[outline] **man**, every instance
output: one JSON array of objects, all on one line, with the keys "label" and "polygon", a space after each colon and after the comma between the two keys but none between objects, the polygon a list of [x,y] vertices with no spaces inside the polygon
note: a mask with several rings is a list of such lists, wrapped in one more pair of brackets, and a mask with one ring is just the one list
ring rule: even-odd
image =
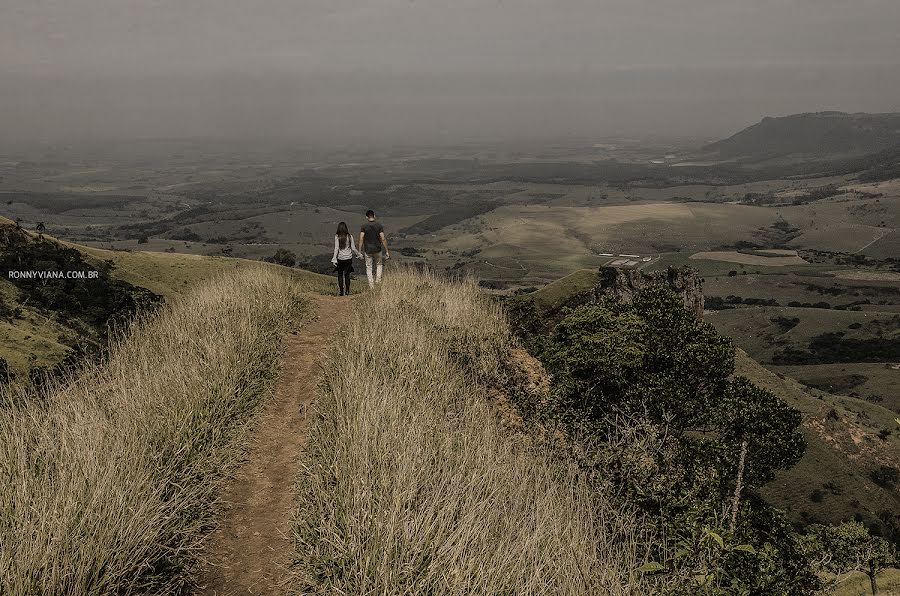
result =
[{"label": "man", "polygon": [[[374,289],[376,283],[381,283],[383,266],[382,255],[382,247],[384,251],[384,259],[390,259],[390,254],[387,244],[382,224],[376,220],[374,211],[370,209],[366,213],[367,222],[362,225],[358,244],[363,250],[367,276],[370,288]],[[375,264],[375,272],[373,277],[373,260]]]}]

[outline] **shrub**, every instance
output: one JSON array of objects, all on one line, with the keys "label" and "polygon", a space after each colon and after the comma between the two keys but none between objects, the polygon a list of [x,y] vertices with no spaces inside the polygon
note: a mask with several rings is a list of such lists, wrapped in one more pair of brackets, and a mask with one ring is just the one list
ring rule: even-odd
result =
[{"label": "shrub", "polygon": [[690,576],[694,587],[732,585],[756,593],[804,591],[815,583],[784,517],[750,497],[741,502],[737,526],[727,520],[722,512],[731,509],[736,477],[742,475],[742,487],[755,488],[772,479],[776,470],[794,465],[806,447],[800,431],[800,413],[743,377],[733,377],[735,351],[732,343],[684,308],[682,298],[663,286],[649,286],[638,291],[629,305],[609,299],[570,310],[542,341],[533,342],[554,382],[550,397],[533,408],[535,417],[550,429],[559,429],[577,445],[572,452],[590,477],[601,483],[611,483],[631,503],[639,506],[655,530],[670,537],[669,545],[654,544],[649,547],[654,558],[670,570]]},{"label": "shrub", "polygon": [[900,479],[900,471],[896,468],[883,465],[870,473],[870,477],[875,483],[884,488],[889,489],[894,487]]},{"label": "shrub", "polygon": [[268,261],[274,263],[287,267],[294,267],[297,261],[296,254],[289,250],[282,248],[278,248],[275,253]]},{"label": "shrub", "polygon": [[179,231],[172,232],[170,236],[172,239],[185,241],[188,242],[198,242],[202,241],[201,236],[189,228],[186,227]]}]

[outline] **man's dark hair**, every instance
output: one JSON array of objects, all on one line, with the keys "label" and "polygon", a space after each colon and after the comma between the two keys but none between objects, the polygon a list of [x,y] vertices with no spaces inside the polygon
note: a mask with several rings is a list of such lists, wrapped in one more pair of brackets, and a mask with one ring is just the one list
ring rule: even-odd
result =
[{"label": "man's dark hair", "polygon": [[373,218],[375,215],[374,211],[370,209],[366,213],[366,217],[369,218]]}]

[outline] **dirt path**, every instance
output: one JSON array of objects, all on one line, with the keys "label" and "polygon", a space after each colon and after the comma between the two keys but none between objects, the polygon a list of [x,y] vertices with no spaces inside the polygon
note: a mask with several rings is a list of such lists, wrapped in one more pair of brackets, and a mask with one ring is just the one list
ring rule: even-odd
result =
[{"label": "dirt path", "polygon": [[257,421],[245,462],[240,465],[230,486],[222,497],[227,506],[219,527],[208,539],[206,558],[208,562],[200,578],[200,587],[195,594],[207,596],[286,593],[284,584],[293,555],[289,524],[293,501],[292,486],[298,470],[298,457],[304,443],[308,407],[314,397],[319,378],[321,359],[329,346],[333,333],[346,319],[350,311],[350,300],[346,298],[316,296],[315,317],[287,338],[281,373],[276,383],[274,399],[270,400]]}]

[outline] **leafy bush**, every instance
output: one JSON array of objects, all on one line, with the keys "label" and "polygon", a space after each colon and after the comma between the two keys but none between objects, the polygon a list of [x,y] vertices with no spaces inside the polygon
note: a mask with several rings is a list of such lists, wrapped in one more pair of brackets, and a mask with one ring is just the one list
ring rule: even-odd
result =
[{"label": "leafy bush", "polygon": [[890,489],[894,487],[900,479],[900,471],[896,468],[882,465],[871,473],[870,476],[873,482],[884,488]]},{"label": "leafy bush", "polygon": [[782,334],[787,332],[791,330],[795,327],[800,323],[800,319],[797,317],[793,317],[778,316],[769,320],[775,324],[779,327]]},{"label": "leafy bush", "polygon": [[[864,525],[855,521],[849,521],[836,526],[812,525],[806,529],[806,533],[802,540],[802,545],[817,570],[831,573],[840,576],[855,571],[860,571],[869,576],[872,594],[877,594],[876,575],[884,568],[897,562],[897,553],[894,547],[881,537],[871,535]],[[839,577],[833,583],[838,584]]]},{"label": "leafy bush", "polygon": [[765,591],[807,591],[816,583],[785,520],[763,503],[744,494],[772,479],[775,472],[797,462],[806,447],[799,429],[801,415],[770,392],[734,375],[735,347],[709,324],[695,318],[676,294],[659,285],[638,290],[631,305],[608,300],[569,310],[549,334],[529,341],[554,379],[550,397],[541,403],[522,404],[522,410],[545,426],[558,429],[573,440],[573,455],[596,483],[612,483],[630,503],[640,506],[656,530],[673,538],[673,544],[648,546],[663,569],[695,577],[694,590],[728,587]]},{"label": "leafy bush", "polygon": [[850,338],[845,337],[843,332],[828,332],[816,336],[811,339],[806,350],[794,348],[786,348],[775,353],[773,357],[773,364],[800,364],[804,365],[858,362],[893,362],[900,359],[900,337]]},{"label": "leafy bush", "polygon": [[177,240],[181,240],[189,242],[198,242],[202,241],[202,237],[198,234],[189,228],[185,227],[180,231],[172,232],[170,236],[173,239]]},{"label": "leafy bush", "polygon": [[267,261],[287,267],[294,267],[297,261],[297,258],[295,253],[287,249],[279,248],[271,258],[267,259]]}]

